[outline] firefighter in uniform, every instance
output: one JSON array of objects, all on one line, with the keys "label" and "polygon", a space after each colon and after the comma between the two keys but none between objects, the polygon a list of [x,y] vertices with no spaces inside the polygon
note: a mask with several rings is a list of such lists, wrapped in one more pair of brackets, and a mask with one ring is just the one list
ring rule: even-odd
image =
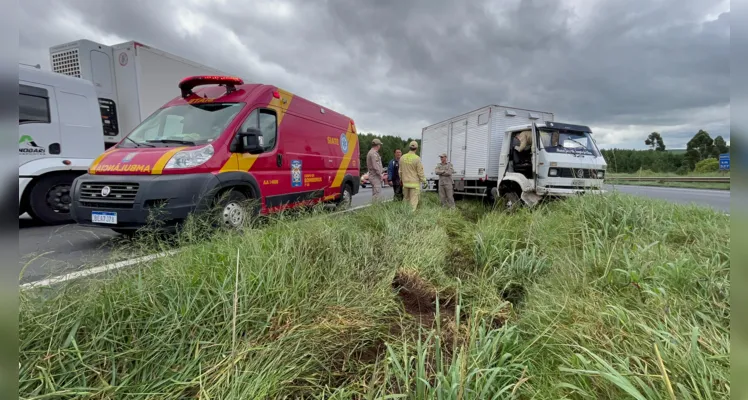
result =
[{"label": "firefighter in uniform", "polygon": [[382,188],[383,170],[383,166],[381,161],[381,157],[378,152],[381,147],[382,143],[377,137],[372,142],[372,146],[367,155],[367,169],[369,176],[369,180],[372,187],[372,197],[373,201],[379,201]]},{"label": "firefighter in uniform", "polygon": [[400,179],[402,183],[404,200],[410,203],[411,207],[415,211],[418,204],[421,185],[427,183],[424,172],[423,165],[420,158],[416,153],[419,144],[413,140],[409,145],[410,151],[401,157],[399,165],[399,169]]},{"label": "firefighter in uniform", "polygon": [[455,205],[453,195],[453,184],[454,184],[452,176],[455,173],[451,162],[447,162],[447,153],[443,153],[439,155],[441,162],[436,165],[435,172],[439,177],[438,188],[442,206],[447,206],[454,209]]}]

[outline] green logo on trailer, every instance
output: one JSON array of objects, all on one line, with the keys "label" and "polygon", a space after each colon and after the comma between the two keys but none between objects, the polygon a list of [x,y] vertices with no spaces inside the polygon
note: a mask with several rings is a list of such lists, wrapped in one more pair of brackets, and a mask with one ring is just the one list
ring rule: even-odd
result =
[{"label": "green logo on trailer", "polygon": [[44,148],[37,145],[34,141],[32,137],[28,135],[22,135],[19,140],[19,154],[24,155],[44,155],[46,152]]}]

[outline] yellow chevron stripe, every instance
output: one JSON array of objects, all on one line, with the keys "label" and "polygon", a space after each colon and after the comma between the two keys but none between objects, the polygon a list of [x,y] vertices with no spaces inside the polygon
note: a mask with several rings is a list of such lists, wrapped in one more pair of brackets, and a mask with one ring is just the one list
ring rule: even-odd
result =
[{"label": "yellow chevron stripe", "polygon": [[353,154],[357,145],[358,138],[351,125],[349,121],[348,133],[346,131],[346,136],[348,140],[348,150],[342,160],[331,187],[336,188],[340,187],[351,160]]},{"label": "yellow chevron stripe", "polygon": [[[89,174],[95,175],[93,174],[97,173],[95,171],[96,168],[100,163],[112,150],[108,150],[104,152],[93,161],[89,168]],[[114,150],[114,147],[109,148]]]},{"label": "yellow chevron stripe", "polygon": [[162,174],[164,167],[174,154],[188,147],[176,147],[163,154],[157,161],[151,171],[151,174]]}]

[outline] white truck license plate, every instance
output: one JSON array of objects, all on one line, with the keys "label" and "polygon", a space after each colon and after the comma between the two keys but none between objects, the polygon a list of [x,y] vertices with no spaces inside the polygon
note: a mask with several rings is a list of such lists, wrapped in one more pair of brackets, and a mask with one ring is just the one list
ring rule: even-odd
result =
[{"label": "white truck license plate", "polygon": [[572,186],[575,186],[580,187],[584,186],[585,181],[583,180],[576,179],[572,180]]},{"label": "white truck license plate", "polygon": [[94,223],[113,224],[117,224],[117,212],[104,212],[92,211],[92,222]]}]

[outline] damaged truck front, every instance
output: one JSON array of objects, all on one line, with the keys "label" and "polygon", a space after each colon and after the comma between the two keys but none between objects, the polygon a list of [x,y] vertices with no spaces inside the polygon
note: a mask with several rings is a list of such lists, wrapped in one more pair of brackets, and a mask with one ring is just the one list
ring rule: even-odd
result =
[{"label": "damaged truck front", "polygon": [[495,105],[491,105],[424,128],[422,135],[422,156],[430,190],[438,190],[438,178],[434,171],[440,153],[446,153],[454,168],[454,195],[487,197],[491,202],[502,199],[509,208],[523,203],[531,207],[545,197],[561,197],[585,193],[604,193],[602,187],[607,165],[592,137],[591,129],[586,126],[555,122],[553,113]]}]

